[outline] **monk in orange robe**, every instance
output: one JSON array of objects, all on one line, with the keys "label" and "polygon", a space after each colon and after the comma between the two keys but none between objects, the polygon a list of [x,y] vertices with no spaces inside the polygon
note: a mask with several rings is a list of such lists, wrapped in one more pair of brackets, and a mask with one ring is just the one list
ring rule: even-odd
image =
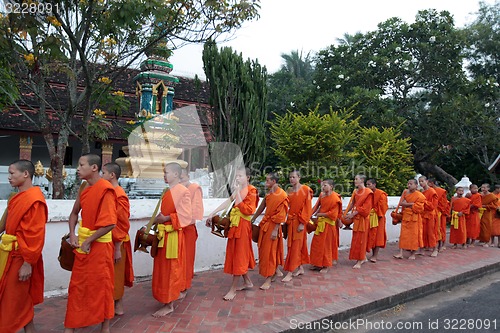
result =
[{"label": "monk in orange robe", "polygon": [[[87,154],[80,157],[77,173],[80,179],[87,181],[88,185],[78,194],[69,218],[69,227],[70,243],[75,249],[75,259],[68,291],[68,298],[66,316],[64,324],[66,333],[73,332],[75,328],[84,327],[101,323],[101,333],[109,333],[109,320],[114,317],[114,245],[112,241],[112,230],[115,226],[117,221],[117,204],[116,193],[112,185],[100,177],[101,158],[93,154]],[[80,209],[82,218],[78,230],[78,237],[75,233]]]},{"label": "monk in orange robe", "polygon": [[402,213],[403,215],[401,225],[399,244],[400,251],[399,254],[394,255],[394,258],[399,259],[403,259],[403,250],[407,250],[410,251],[410,255],[408,259],[415,260],[415,253],[421,246],[419,239],[420,229],[420,224],[421,216],[424,211],[424,206],[426,201],[426,197],[421,192],[417,190],[418,184],[415,179],[409,179],[407,186],[407,190],[404,191],[402,195],[402,199],[400,204],[403,209]]},{"label": "monk in orange robe", "polygon": [[11,186],[17,188],[19,192],[8,201],[6,211],[0,223],[0,233],[5,231],[0,240],[0,332],[14,333],[24,327],[24,331],[28,333],[35,332],[33,321],[34,317],[34,305],[43,303],[44,275],[42,253],[45,237],[45,227],[48,216],[47,206],[43,195],[39,187],[32,185],[32,180],[35,170],[33,163],[27,160],[19,160],[9,165],[8,170],[9,174],[8,179]]},{"label": "monk in orange robe", "polygon": [[469,187],[470,192],[465,195],[471,200],[471,204],[470,213],[466,217],[467,243],[470,246],[474,246],[475,240],[478,239],[480,232],[480,223],[479,210],[482,206],[482,198],[480,193],[478,193],[478,186],[475,184],[471,184]]},{"label": "monk in orange robe", "polygon": [[[211,227],[212,223],[212,218],[219,212],[226,209],[234,200],[234,205],[230,213],[230,227],[227,238],[226,254],[224,268],[224,273],[233,275],[232,283],[229,292],[222,298],[227,301],[234,299],[237,291],[249,289],[254,286],[248,275],[248,270],[255,268],[255,261],[252,244],[252,230],[251,217],[256,211],[259,199],[257,188],[249,184],[251,173],[249,168],[242,167],[236,170],[233,190],[233,194],[210,214],[206,222],[207,227]],[[238,287],[238,280],[242,276],[244,284],[242,287]]]},{"label": "monk in orange robe", "polygon": [[385,248],[387,240],[386,227],[386,218],[385,216],[388,209],[388,194],[382,190],[376,188],[376,181],[374,178],[367,180],[367,186],[373,193],[373,207],[370,213],[370,226],[368,238],[368,246],[367,251],[373,251],[370,261],[375,263],[378,258],[378,253],[380,248]]},{"label": "monk in orange robe", "polygon": [[185,293],[191,286],[192,280],[194,276],[194,269],[196,249],[196,243],[198,236],[196,225],[196,220],[202,220],[204,212],[202,188],[197,184],[193,182],[190,182],[190,177],[187,169],[183,168],[182,171],[180,182],[189,190],[191,197],[192,219],[190,224],[186,227],[183,230],[185,249],[186,263],[185,267],[186,271],[186,285],[182,292]]},{"label": "monk in orange robe", "polygon": [[450,213],[450,203],[447,198],[447,191],[436,184],[436,180],[432,178],[428,178],[428,185],[435,190],[438,197],[437,216],[437,221],[436,225],[437,231],[438,252],[444,251],[446,249],[445,245],[446,241],[446,232],[447,218]]},{"label": "monk in orange robe", "polygon": [[461,244],[462,248],[466,248],[467,233],[466,228],[466,215],[470,213],[471,200],[463,196],[464,192],[463,187],[456,187],[456,197],[452,197],[451,210],[451,216],[450,239],[450,244],[454,244],[452,248],[457,248],[457,244]]},{"label": "monk in orange robe", "polygon": [[[438,224],[437,218],[438,196],[435,190],[428,185],[427,178],[424,176],[420,176],[418,180],[420,185],[422,188],[422,192],[426,198],[426,201],[424,207],[424,211],[422,215],[422,231],[423,247],[432,249],[431,257],[437,257],[438,253],[437,242],[439,225]],[[417,254],[423,254],[422,252]]]},{"label": "monk in orange robe", "polygon": [[115,315],[124,315],[123,302],[123,298],[125,286],[129,287],[133,287],[134,276],[132,260],[132,251],[129,234],[130,226],[130,205],[128,197],[122,187],[119,186],[118,180],[121,174],[121,167],[117,164],[113,162],[104,165],[102,169],[102,177],[111,183],[115,191],[117,198],[117,221],[116,226],[112,231],[112,238],[114,246],[114,287]]},{"label": "monk in orange robe", "polygon": [[289,204],[289,200],[285,191],[279,187],[278,182],[279,178],[275,173],[271,173],[266,176],[265,186],[269,191],[252,218],[252,223],[265,210],[265,214],[259,225],[260,230],[258,242],[259,264],[259,274],[266,278],[265,282],[261,285],[260,289],[265,290],[269,289],[274,278],[282,274],[279,270],[278,266],[283,264],[283,239],[281,226],[286,220]]},{"label": "monk in orange robe", "polygon": [[356,188],[353,193],[353,199],[350,205],[346,208],[345,217],[353,220],[353,228],[349,259],[357,261],[353,268],[356,269],[360,269],[362,264],[367,261],[366,257],[368,238],[368,234],[370,226],[370,213],[373,206],[373,193],[370,189],[365,187],[366,175],[355,175],[354,184]]},{"label": "monk in orange robe", "polygon": [[486,183],[481,185],[482,206],[480,210],[480,214],[482,214],[480,225],[480,231],[479,240],[484,243],[485,248],[492,245],[491,238],[492,227],[493,219],[497,205],[498,198],[494,194],[490,192],[490,185]]},{"label": "monk in orange robe", "polygon": [[493,193],[497,198],[496,205],[496,209],[494,213],[493,212],[492,225],[491,233],[492,239],[492,243],[494,243],[494,238],[497,237],[498,243],[497,241],[497,245],[500,249],[500,185],[495,185],[495,189]]},{"label": "monk in orange robe", "polygon": [[173,302],[181,297],[181,292],[185,286],[185,261],[186,261],[183,229],[191,223],[192,219],[191,196],[189,190],[180,183],[182,169],[180,165],[176,163],[168,163],[164,169],[164,180],[169,185],[169,189],[163,196],[159,213],[154,222],[157,226],[157,236],[159,241],[157,254],[154,258],[152,282],[152,289],[153,297],[158,301],[164,304],[164,306],[151,315],[158,318],[166,315],[173,311]]},{"label": "monk in orange robe", "polygon": [[315,205],[312,210],[313,214],[317,219],[315,232],[311,243],[310,258],[310,262],[313,270],[318,270],[322,273],[326,273],[329,267],[333,266],[333,261],[338,260],[338,231],[337,226],[342,214],[342,202],[340,197],[337,193],[333,191],[334,183],[332,179],[327,179],[322,182],[322,192]]},{"label": "monk in orange robe", "polygon": [[282,282],[290,282],[294,276],[298,276],[304,274],[303,264],[309,263],[309,256],[307,246],[307,234],[304,230],[307,223],[309,223],[312,211],[312,207],[311,203],[313,193],[312,189],[307,186],[300,183],[300,172],[296,170],[289,173],[289,180],[292,187],[288,190],[289,208],[287,220],[288,235],[287,240],[287,256],[285,261],[284,270],[288,272],[286,276],[282,279]]}]

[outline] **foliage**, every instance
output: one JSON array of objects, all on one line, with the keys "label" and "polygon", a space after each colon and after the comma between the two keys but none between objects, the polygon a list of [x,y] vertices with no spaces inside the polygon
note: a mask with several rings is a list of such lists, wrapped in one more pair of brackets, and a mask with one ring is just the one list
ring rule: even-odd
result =
[{"label": "foliage", "polygon": [[210,41],[205,44],[203,55],[204,69],[210,89],[210,103],[213,107],[213,116],[210,128],[216,142],[226,142],[233,143],[239,146],[246,164],[255,168],[259,167],[264,160],[266,139],[264,126],[267,118],[266,98],[267,92],[266,84],[267,74],[265,67],[261,67],[257,61],[245,60],[229,47],[224,47],[218,50],[215,42]]}]

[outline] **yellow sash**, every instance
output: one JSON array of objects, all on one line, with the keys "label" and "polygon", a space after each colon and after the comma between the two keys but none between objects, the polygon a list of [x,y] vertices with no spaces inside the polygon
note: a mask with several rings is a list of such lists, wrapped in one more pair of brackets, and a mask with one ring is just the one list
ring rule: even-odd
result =
[{"label": "yellow sash", "polygon": [[459,219],[458,212],[454,211],[452,211],[451,222],[451,226],[455,227],[454,228],[454,229],[458,229],[459,227]]},{"label": "yellow sash", "polygon": [[241,212],[239,208],[235,207],[231,210],[230,215],[230,227],[237,227],[239,226],[240,218],[242,218],[248,221],[252,220],[251,219],[251,215],[246,215],[242,213]]},{"label": "yellow sash", "polygon": [[317,226],[316,230],[315,231],[315,235],[318,235],[324,231],[326,227],[326,223],[328,223],[330,225],[335,226],[335,221],[334,221],[327,217],[318,217]]},{"label": "yellow sash", "polygon": [[[82,244],[85,240],[96,232],[96,230],[91,230],[87,228],[80,225],[79,229],[78,230],[78,236],[79,246],[83,245]],[[95,240],[95,241],[105,243],[112,242],[112,235],[111,231],[104,235]],[[80,247],[76,249],[77,252],[83,254],[89,254],[86,252],[82,251]]]},{"label": "yellow sash", "polygon": [[166,225],[164,224],[158,224],[158,228],[157,237],[159,241],[158,246],[159,248],[163,248],[165,239],[165,233],[167,233],[167,238],[166,259],[178,259],[178,231],[174,229],[171,224]]},{"label": "yellow sash", "polygon": [[483,215],[483,214],[486,210],[486,208],[481,207],[478,209],[479,213],[479,218],[481,219]]},{"label": "yellow sash", "polygon": [[0,244],[0,278],[2,277],[8,260],[9,253],[13,250],[17,250],[18,248],[17,238],[16,236],[4,233],[1,237]]},{"label": "yellow sash", "polygon": [[130,238],[128,234],[127,234],[125,238],[124,237],[123,242],[127,242],[130,241]]},{"label": "yellow sash", "polygon": [[377,215],[375,210],[373,208],[370,212],[369,218],[370,224],[370,228],[373,228],[378,227],[379,223],[378,222],[378,215]]}]

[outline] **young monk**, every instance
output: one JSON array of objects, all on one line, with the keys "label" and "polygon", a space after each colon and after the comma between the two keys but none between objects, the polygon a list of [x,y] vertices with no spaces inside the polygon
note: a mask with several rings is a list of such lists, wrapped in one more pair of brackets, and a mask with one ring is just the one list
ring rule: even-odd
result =
[{"label": "young monk", "polygon": [[367,180],[367,186],[373,193],[373,207],[370,213],[370,226],[368,238],[368,245],[367,252],[372,251],[372,256],[369,260],[374,263],[377,263],[379,249],[386,247],[387,238],[386,231],[386,219],[385,215],[388,209],[388,196],[386,192],[377,188],[377,184],[376,180],[372,178]]},{"label": "young monk", "polygon": [[186,285],[182,292],[184,295],[191,286],[192,280],[194,276],[194,269],[196,249],[196,243],[198,236],[196,225],[196,220],[202,220],[204,211],[203,202],[203,197],[202,188],[197,184],[193,182],[190,182],[190,177],[187,169],[183,168],[182,171],[180,181],[189,191],[191,196],[191,200],[192,216],[191,223],[186,227],[183,230],[185,244],[186,266],[185,264],[186,274]]},{"label": "young monk", "polygon": [[426,200],[425,196],[421,192],[417,190],[418,184],[415,179],[410,179],[407,184],[407,189],[402,193],[401,208],[403,206],[401,228],[399,242],[399,247],[400,249],[399,254],[394,255],[394,258],[399,259],[403,259],[403,250],[411,251],[408,259],[415,260],[415,252],[419,249],[421,245],[419,240],[421,215],[424,211],[424,207]]},{"label": "young monk", "polygon": [[456,197],[452,197],[451,208],[451,216],[450,239],[450,244],[454,244],[452,248],[457,249],[457,244],[461,245],[464,250],[467,246],[466,244],[467,236],[465,215],[470,213],[471,200],[463,196],[464,192],[463,187],[456,187]]},{"label": "young monk", "polygon": [[151,315],[158,318],[173,312],[173,302],[181,297],[181,292],[185,286],[185,250],[183,229],[191,223],[192,219],[191,196],[189,190],[180,183],[182,169],[178,163],[169,163],[164,168],[164,178],[165,182],[169,187],[168,191],[164,194],[161,204],[160,212],[155,219],[154,223],[157,225],[158,234],[157,235],[159,241],[157,254],[154,258],[152,282],[152,289],[153,297],[158,301],[164,304],[159,310]]},{"label": "young monk", "polygon": [[349,207],[347,207],[345,217],[353,220],[353,228],[350,252],[349,257],[350,260],[356,260],[356,263],[353,267],[353,269],[360,269],[362,264],[367,261],[366,256],[368,238],[368,234],[370,226],[370,219],[369,215],[373,205],[373,193],[370,189],[365,187],[366,176],[359,174],[355,176],[354,183],[356,190],[352,193],[353,198]]},{"label": "young monk", "polygon": [[492,243],[493,245],[495,237],[497,238],[497,245],[500,249],[500,185],[495,185],[495,189],[493,193],[497,198],[496,203],[496,209],[494,213],[493,212],[492,223],[492,227],[491,231]]},{"label": "young monk", "polygon": [[271,173],[266,176],[266,181],[265,185],[268,190],[266,196],[259,206],[251,221],[253,223],[258,216],[265,210],[265,214],[259,225],[260,230],[258,242],[259,260],[259,274],[265,278],[265,282],[261,285],[260,289],[265,290],[269,289],[273,280],[282,273],[279,270],[278,266],[283,264],[283,238],[282,234],[281,223],[285,222],[288,210],[289,200],[285,191],[279,187],[278,182],[279,178],[275,173]]},{"label": "young monk", "polygon": [[[227,208],[234,199],[234,204],[230,214],[231,221],[227,239],[226,254],[224,266],[224,273],[233,275],[231,288],[223,298],[228,301],[234,299],[237,291],[249,289],[254,286],[248,275],[248,270],[255,268],[255,260],[252,245],[252,230],[251,217],[256,211],[259,200],[258,191],[254,186],[249,184],[251,174],[249,168],[242,167],[236,170],[235,181],[233,188],[233,194],[210,214],[207,220],[206,225],[211,228],[213,216],[219,212]],[[244,285],[238,288],[238,282],[242,276]]]},{"label": "young monk", "polygon": [[470,213],[466,215],[467,244],[472,247],[473,247],[476,240],[479,236],[480,230],[480,223],[479,210],[482,206],[482,198],[480,193],[478,193],[478,186],[475,184],[471,184],[469,187],[470,192],[465,196],[471,200]]},{"label": "young monk", "polygon": [[339,195],[333,191],[334,183],[330,178],[322,182],[322,192],[315,205],[312,210],[313,215],[317,217],[316,228],[311,244],[310,261],[313,270],[318,270],[322,273],[326,273],[328,268],[332,266],[333,262],[338,260],[338,230],[335,224],[339,223],[342,212],[342,202]]},{"label": "young monk", "polygon": [[[93,154],[86,154],[80,157],[77,172],[79,178],[87,181],[88,185],[78,194],[69,218],[69,227],[70,243],[75,249],[75,259],[68,291],[68,298],[65,322],[65,333],[72,333],[77,328],[84,327],[101,323],[101,333],[109,333],[110,319],[114,317],[114,301],[113,297],[114,285],[114,246],[112,240],[112,231],[117,221],[117,204],[116,193],[112,185],[100,177],[101,158]],[[80,211],[82,219],[78,227],[78,237],[75,233]]]},{"label": "young monk", "polygon": [[438,197],[437,216],[437,241],[438,253],[446,250],[445,244],[446,242],[446,230],[447,218],[450,212],[450,203],[447,198],[447,191],[439,186],[437,184],[435,179],[429,177],[428,181],[428,185],[435,190]]},{"label": "young monk", "polygon": [[0,332],[13,333],[23,328],[25,333],[34,333],[35,329],[33,321],[34,317],[34,305],[38,304],[43,302],[44,276],[42,253],[45,237],[45,227],[48,216],[48,211],[45,199],[39,187],[31,185],[35,169],[31,161],[25,160],[19,160],[9,165],[8,172],[8,179],[11,186],[17,188],[18,192],[8,202],[5,215],[0,223],[0,233],[6,231],[1,237],[0,245]]},{"label": "young monk", "polygon": [[495,213],[496,207],[496,203],[499,199],[494,194],[490,192],[490,185],[486,183],[481,185],[482,205],[482,209],[483,213],[481,218],[480,227],[480,232],[479,239],[483,244],[484,248],[492,245],[491,238],[491,232],[493,217]]},{"label": "young monk", "polygon": [[310,220],[312,208],[311,202],[313,193],[312,189],[307,186],[300,183],[300,172],[296,170],[289,173],[289,179],[291,186],[288,192],[289,204],[289,208],[287,220],[288,230],[287,247],[288,249],[284,267],[284,270],[288,272],[286,276],[282,279],[282,282],[289,282],[294,277],[304,274],[303,264],[309,263],[309,256],[307,246],[307,234],[304,230],[306,225]]},{"label": "young monk", "polygon": [[[426,198],[426,201],[424,207],[424,211],[422,215],[422,229],[423,247],[432,250],[431,257],[437,257],[438,253],[437,242],[437,238],[439,226],[437,223],[437,217],[436,210],[438,206],[438,196],[435,190],[428,185],[427,178],[424,176],[420,176],[418,180],[420,185],[422,188],[422,192]],[[423,254],[421,251],[417,254]],[[422,248],[419,250],[422,251]]]},{"label": "young monk", "polygon": [[132,260],[132,251],[129,234],[130,226],[130,206],[128,197],[122,187],[119,186],[118,180],[121,174],[121,167],[117,164],[112,162],[104,165],[102,169],[102,178],[110,182],[114,189],[117,197],[117,221],[116,226],[112,231],[112,237],[114,245],[114,288],[115,314],[120,316],[124,314],[123,302],[123,298],[125,286],[129,287],[133,287],[134,276]]}]

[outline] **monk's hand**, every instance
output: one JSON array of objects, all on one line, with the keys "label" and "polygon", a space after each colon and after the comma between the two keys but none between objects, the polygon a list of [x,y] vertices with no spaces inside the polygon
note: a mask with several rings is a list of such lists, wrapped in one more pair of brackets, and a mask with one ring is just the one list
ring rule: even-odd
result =
[{"label": "monk's hand", "polygon": [[462,212],[458,212],[458,216],[460,217],[464,215],[463,214]]},{"label": "monk's hand", "polygon": [[278,230],[276,229],[274,229],[271,234],[271,240],[276,240],[278,235]]},{"label": "monk's hand", "polygon": [[304,229],[304,225],[301,223],[300,222],[297,229],[297,233],[298,231],[299,233],[303,231]]},{"label": "monk's hand", "polygon": [[206,221],[205,225],[208,227],[211,227],[212,225],[212,217],[214,216],[209,216]]},{"label": "monk's hand", "polygon": [[31,264],[28,263],[24,261],[20,269],[19,270],[19,280],[22,281],[27,281],[31,276],[32,272],[32,268]]},{"label": "monk's hand", "polygon": [[70,245],[74,248],[80,247],[79,246],[78,238],[74,233],[70,233],[69,242]]},{"label": "monk's hand", "polygon": [[81,244],[80,249],[80,250],[88,254],[90,251],[90,243],[86,240]]},{"label": "monk's hand", "polygon": [[114,262],[117,263],[121,260],[122,256],[121,255],[120,247],[116,248],[115,247],[114,256]]},{"label": "monk's hand", "polygon": [[154,221],[155,224],[163,223],[167,221],[166,216],[161,213],[159,213],[156,217]]}]

